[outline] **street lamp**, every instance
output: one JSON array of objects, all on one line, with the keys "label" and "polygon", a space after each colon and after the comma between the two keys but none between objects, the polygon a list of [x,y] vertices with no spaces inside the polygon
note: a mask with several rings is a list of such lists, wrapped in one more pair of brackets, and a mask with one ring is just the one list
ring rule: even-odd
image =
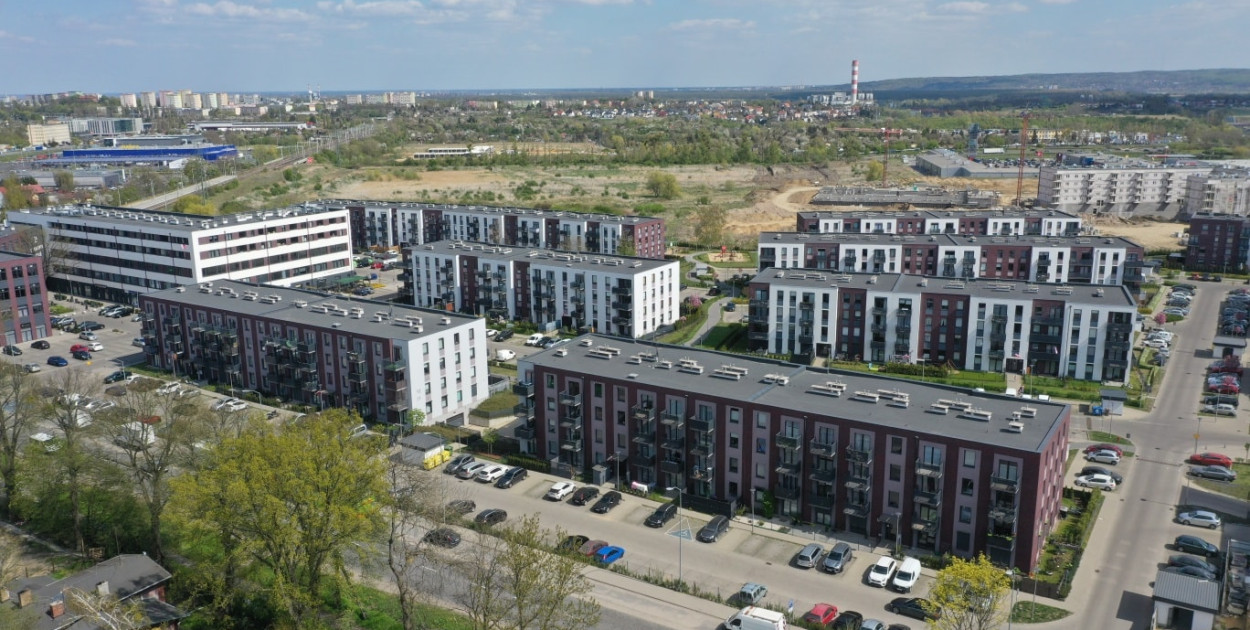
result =
[{"label": "street lamp", "polygon": [[[683,585],[682,541],[688,533],[688,527],[679,531],[679,573],[678,588],[680,591]],[[676,491],[679,503],[678,508],[678,527],[680,528],[683,521],[681,513],[682,512],[684,491],[681,487],[666,487],[666,493],[668,493]]]},{"label": "street lamp", "polygon": [[1012,616],[1014,612],[1014,608],[1016,601],[1016,591],[1015,587],[1016,577],[1014,570],[1008,568],[1006,574],[1011,583],[1011,592],[1010,605],[1008,617],[1008,630],[1011,630],[1012,626]]}]

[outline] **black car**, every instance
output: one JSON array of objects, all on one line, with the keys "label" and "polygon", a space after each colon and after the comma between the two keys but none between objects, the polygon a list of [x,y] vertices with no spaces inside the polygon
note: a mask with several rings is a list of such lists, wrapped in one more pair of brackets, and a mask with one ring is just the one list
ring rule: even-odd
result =
[{"label": "black car", "polygon": [[459,454],[452,458],[445,467],[443,472],[446,474],[455,474],[463,467],[476,461],[475,455],[467,454]]},{"label": "black car", "polygon": [[860,630],[864,618],[862,614],[855,611],[842,611],[835,620],[831,628],[834,630]]},{"label": "black car", "polygon": [[461,543],[461,536],[456,532],[448,528],[438,528],[430,531],[424,536],[423,540],[430,544],[446,548],[453,548],[457,546]]},{"label": "black car", "polygon": [[448,510],[456,514],[462,515],[467,514],[476,510],[476,505],[474,501],[470,500],[456,500],[449,503],[447,507]]},{"label": "black car", "polygon": [[1081,469],[1077,476],[1083,476],[1095,474],[1105,475],[1112,478],[1118,486],[1123,483],[1123,476],[1100,466],[1086,466]]},{"label": "black car", "polygon": [[717,541],[729,528],[729,518],[723,515],[717,515],[705,526],[698,532],[697,538],[700,542],[713,543]]},{"label": "black car", "polygon": [[512,487],[516,483],[526,478],[528,473],[527,469],[520,467],[514,467],[505,472],[496,482],[495,485],[497,488],[506,489]]},{"label": "black car", "polygon": [[133,373],[128,371],[114,371],[104,378],[104,384],[110,384],[120,382],[125,380],[133,375]]},{"label": "black car", "polygon": [[50,349],[50,343],[45,340],[40,340],[32,343],[31,346],[32,349],[43,350]]},{"label": "black car", "polygon": [[495,337],[495,341],[504,341],[514,336],[514,332],[511,330],[503,330],[498,333]]},{"label": "black car", "polygon": [[676,503],[667,503],[658,507],[652,514],[648,516],[644,522],[647,527],[660,528],[675,516],[678,506]]},{"label": "black car", "polygon": [[2,350],[4,355],[15,356],[19,356],[23,354],[21,349],[14,345],[5,345]]},{"label": "black car", "polygon": [[599,490],[596,488],[588,486],[583,486],[575,491],[570,500],[570,504],[582,506],[599,496]]},{"label": "black car", "polygon": [[87,332],[104,329],[106,327],[104,325],[94,321],[87,321],[82,324],[79,328],[80,331],[87,331]]},{"label": "black car", "polygon": [[494,508],[485,510],[478,514],[475,519],[476,523],[489,526],[505,521],[507,517],[507,513],[503,510]]},{"label": "black car", "polygon": [[1216,574],[1194,566],[1170,566],[1163,569],[1165,571],[1189,576],[1204,580],[1212,581],[1216,580]]},{"label": "black car", "polygon": [[592,508],[592,512],[603,514],[607,513],[620,504],[622,496],[620,492],[614,491],[610,491],[603,495],[595,504]]},{"label": "black car", "polygon": [[925,621],[932,620],[936,620],[941,618],[941,610],[930,603],[929,601],[922,598],[897,598],[886,606],[887,611]]},{"label": "black car", "polygon": [[1177,550],[1198,555],[1209,557],[1214,557],[1218,555],[1219,551],[1218,547],[1197,536],[1189,535],[1180,535],[1174,541],[1174,545]]},{"label": "black car", "polygon": [[579,535],[571,535],[566,537],[563,541],[556,546],[556,551],[566,553],[577,553],[581,546],[590,540],[588,537]]},{"label": "black car", "polygon": [[87,361],[91,360],[92,357],[90,353],[91,352],[79,350],[72,353],[72,357],[78,360]]},{"label": "black car", "polygon": [[1175,566],[1180,567],[1187,566],[1199,568],[1214,575],[1220,574],[1220,569],[1215,565],[1193,556],[1179,554],[1169,557],[1169,566]]}]

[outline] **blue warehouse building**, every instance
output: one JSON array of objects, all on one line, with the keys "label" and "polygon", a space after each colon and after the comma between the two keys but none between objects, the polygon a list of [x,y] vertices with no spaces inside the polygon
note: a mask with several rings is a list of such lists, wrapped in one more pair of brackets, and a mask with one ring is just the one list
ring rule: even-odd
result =
[{"label": "blue warehouse building", "polygon": [[154,161],[189,158],[198,158],[208,161],[214,161],[225,158],[233,158],[238,156],[237,148],[233,145],[194,145],[187,146],[150,147],[144,148],[107,148],[67,149],[62,152],[62,158],[77,161],[125,162]]}]

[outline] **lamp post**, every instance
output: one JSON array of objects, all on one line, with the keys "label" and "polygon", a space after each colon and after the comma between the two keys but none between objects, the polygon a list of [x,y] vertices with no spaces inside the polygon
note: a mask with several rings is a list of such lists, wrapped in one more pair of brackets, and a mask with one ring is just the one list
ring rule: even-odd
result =
[{"label": "lamp post", "polygon": [[[679,531],[679,572],[678,589],[681,590],[684,584],[683,579],[682,548],[682,542],[688,532],[688,527]],[[683,504],[684,489],[680,487],[672,486],[666,488],[666,493],[677,491],[678,504],[678,525],[680,528],[683,521],[681,515]]]},{"label": "lamp post", "polygon": [[1012,615],[1014,612],[1014,608],[1016,600],[1016,595],[1015,582],[1016,576],[1014,570],[1008,568],[1006,574],[1011,583],[1011,593],[1009,613],[1007,621],[1008,623],[1008,630],[1011,630],[1012,626]]}]

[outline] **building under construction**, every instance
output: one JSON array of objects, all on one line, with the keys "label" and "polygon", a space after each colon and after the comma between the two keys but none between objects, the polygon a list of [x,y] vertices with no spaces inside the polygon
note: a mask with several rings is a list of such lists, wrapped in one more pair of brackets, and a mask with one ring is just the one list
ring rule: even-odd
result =
[{"label": "building under construction", "polygon": [[930,208],[991,208],[998,204],[999,196],[996,192],[973,189],[950,191],[935,187],[915,188],[830,187],[823,187],[810,202],[814,205],[835,205],[888,206],[903,205]]}]

